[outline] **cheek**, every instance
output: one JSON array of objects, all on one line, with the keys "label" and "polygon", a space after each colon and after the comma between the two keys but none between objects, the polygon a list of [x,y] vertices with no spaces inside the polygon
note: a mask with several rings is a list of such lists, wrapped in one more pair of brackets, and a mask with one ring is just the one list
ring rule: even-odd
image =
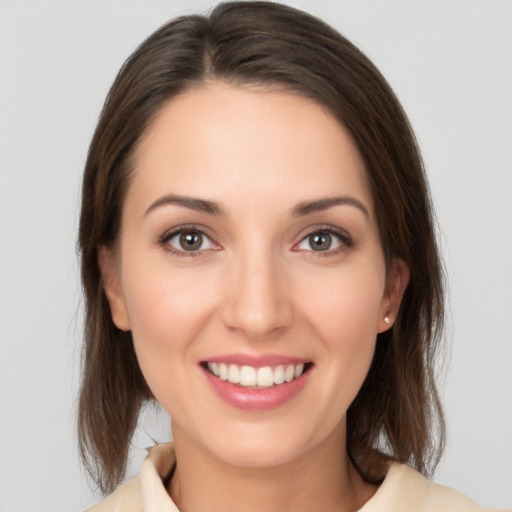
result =
[{"label": "cheek", "polygon": [[346,272],[342,271],[336,272],[328,279],[323,281],[323,287],[313,286],[313,279],[301,290],[303,315],[308,325],[322,345],[323,359],[329,363],[321,366],[327,370],[324,377],[337,402],[333,410],[346,410],[357,394],[368,373],[374,354],[383,293],[385,284],[385,269],[379,265],[373,266],[365,266],[365,271],[357,272],[354,268]]},{"label": "cheek", "polygon": [[126,271],[123,277],[125,298],[130,321],[136,354],[143,374],[154,395],[159,401],[163,390],[178,389],[183,386],[180,379],[186,378],[185,368],[191,364],[195,364],[194,355],[191,349],[193,341],[211,316],[213,301],[213,295],[200,287],[201,277],[196,274],[193,278],[186,272],[168,270],[170,266],[153,261],[146,265],[130,261],[125,264]]},{"label": "cheek", "polygon": [[385,269],[383,264],[371,262],[372,264],[335,269],[328,274],[317,274],[310,272],[302,279],[300,289],[297,294],[302,304],[302,309],[316,327],[324,333],[326,338],[335,342],[343,341],[348,343],[376,337],[385,285]]},{"label": "cheek", "polygon": [[[169,262],[167,254],[158,254],[150,258],[136,258],[136,252],[132,251],[135,256],[124,262],[123,273],[124,293],[132,330],[141,334],[141,338],[147,339],[155,342],[169,340],[169,336],[175,339],[185,332],[190,332],[195,327],[199,328],[202,318],[211,307],[212,299],[211,287],[212,273],[206,274],[202,268],[190,269],[182,269],[173,267]],[[210,283],[209,287],[205,287],[204,283]]]}]

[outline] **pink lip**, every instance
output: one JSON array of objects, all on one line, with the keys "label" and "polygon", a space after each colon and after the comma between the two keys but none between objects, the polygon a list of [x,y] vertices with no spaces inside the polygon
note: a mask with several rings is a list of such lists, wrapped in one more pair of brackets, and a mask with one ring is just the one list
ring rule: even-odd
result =
[{"label": "pink lip", "polygon": [[205,362],[210,362],[231,364],[235,364],[241,366],[246,365],[258,368],[266,366],[274,367],[280,365],[307,363],[306,359],[276,354],[264,354],[260,355],[240,354],[227,354],[225,355],[215,356],[205,360]]},{"label": "pink lip", "polygon": [[[295,379],[290,382],[266,388],[249,388],[234,384],[224,381],[207,371],[205,367],[201,365],[200,367],[213,391],[224,401],[230,405],[239,409],[254,411],[263,411],[273,409],[285,404],[300,392],[306,384],[311,371],[304,372],[300,377]],[[280,364],[285,364],[281,358],[276,364],[272,358],[265,359],[265,363],[255,362],[248,363],[244,357],[244,362],[253,366],[272,366]],[[207,360],[211,362],[228,362],[225,358],[216,358]],[[236,362],[230,362],[230,364],[245,364],[238,362],[241,360],[236,358]],[[286,358],[287,364],[292,364],[291,358]],[[298,360],[299,364],[303,360]]]}]

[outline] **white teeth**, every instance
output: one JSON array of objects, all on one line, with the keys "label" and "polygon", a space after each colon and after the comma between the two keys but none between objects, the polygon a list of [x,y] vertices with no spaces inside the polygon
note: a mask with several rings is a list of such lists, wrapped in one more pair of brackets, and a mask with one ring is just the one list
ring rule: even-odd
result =
[{"label": "white teeth", "polygon": [[293,379],[295,375],[295,369],[294,365],[289,365],[286,367],[285,374],[285,378],[286,382],[291,382]]},{"label": "white teeth", "polygon": [[257,385],[260,387],[269,387],[273,385],[273,373],[272,369],[268,366],[264,367],[262,367],[258,369],[257,376]]},{"label": "white teeth", "polygon": [[274,384],[278,385],[284,383],[285,381],[285,374],[283,365],[280,365],[275,368],[274,373],[274,379],[273,377]]},{"label": "white teeth", "polygon": [[214,375],[225,381],[247,387],[259,387],[263,388],[290,382],[296,378],[300,377],[304,371],[304,363],[297,364],[281,365],[274,367],[267,366],[256,368],[247,365],[241,366],[234,364],[208,362],[207,365],[208,370]]},{"label": "white teeth", "polygon": [[255,386],[257,382],[257,378],[256,369],[252,367],[248,366],[242,366],[240,372],[240,384],[243,386]]},{"label": "white teeth", "polygon": [[226,364],[222,363],[220,363],[219,366],[219,378],[222,380],[227,380],[228,378],[228,369]]},{"label": "white teeth", "polygon": [[230,364],[228,368],[228,376],[227,380],[232,383],[239,383],[240,381],[240,371],[238,366],[233,364]]},{"label": "white teeth", "polygon": [[219,373],[218,364],[214,362],[212,363],[208,363],[208,367],[211,372],[216,376],[219,376]]}]

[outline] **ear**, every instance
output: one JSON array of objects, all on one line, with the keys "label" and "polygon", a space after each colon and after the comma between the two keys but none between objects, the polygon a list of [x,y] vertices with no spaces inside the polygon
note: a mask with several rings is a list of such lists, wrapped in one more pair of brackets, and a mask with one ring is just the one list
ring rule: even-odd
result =
[{"label": "ear", "polygon": [[115,325],[121,330],[128,331],[131,329],[128,313],[122,288],[116,256],[113,250],[101,245],[98,249],[98,264],[101,274],[103,289],[109,303],[112,319]]},{"label": "ear", "polygon": [[383,296],[380,313],[380,317],[378,321],[377,332],[380,333],[389,329],[393,324],[398,313],[403,296],[409,282],[410,276],[410,270],[406,263],[401,259],[395,258],[392,262],[387,276],[385,292]]}]

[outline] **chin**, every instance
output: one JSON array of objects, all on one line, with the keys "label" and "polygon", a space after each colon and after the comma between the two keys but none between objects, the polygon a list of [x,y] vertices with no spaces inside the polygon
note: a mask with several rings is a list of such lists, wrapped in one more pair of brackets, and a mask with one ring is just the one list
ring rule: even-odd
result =
[{"label": "chin", "polygon": [[284,447],[278,447],[274,442],[266,446],[262,446],[258,443],[230,443],[230,447],[225,450],[219,450],[217,446],[214,449],[216,456],[224,462],[233,466],[251,468],[265,468],[281,466],[290,462],[299,456],[302,451],[297,447],[288,446]]},{"label": "chin", "polygon": [[[202,444],[215,458],[233,466],[251,468],[265,468],[281,466],[300,458],[303,454],[322,442],[322,436],[311,437],[304,431],[301,436],[300,431],[280,428],[276,423],[270,425],[260,425],[256,428],[246,426],[236,429],[217,430],[218,434],[212,434],[206,438]],[[317,435],[322,433],[317,431]]]}]

